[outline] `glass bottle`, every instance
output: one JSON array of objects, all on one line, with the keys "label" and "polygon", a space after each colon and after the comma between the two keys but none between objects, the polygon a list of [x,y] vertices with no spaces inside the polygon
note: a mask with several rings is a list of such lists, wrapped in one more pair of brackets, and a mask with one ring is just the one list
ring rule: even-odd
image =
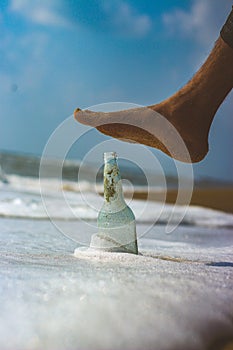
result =
[{"label": "glass bottle", "polygon": [[97,221],[98,229],[98,233],[92,236],[90,248],[102,250],[104,251],[119,252],[138,254],[135,217],[131,209],[129,208],[124,199],[120,171],[117,162],[117,156],[115,152],[104,153],[104,203],[99,213]]}]

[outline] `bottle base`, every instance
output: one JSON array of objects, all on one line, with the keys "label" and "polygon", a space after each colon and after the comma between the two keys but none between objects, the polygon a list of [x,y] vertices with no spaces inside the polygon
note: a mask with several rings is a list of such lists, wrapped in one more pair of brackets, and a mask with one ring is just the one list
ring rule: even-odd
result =
[{"label": "bottle base", "polygon": [[135,240],[129,242],[129,241],[123,243],[117,241],[110,236],[105,234],[101,234],[97,233],[99,234],[94,234],[91,239],[91,241],[90,248],[101,251],[110,252],[117,252],[134,254],[138,254],[138,252],[137,241]]}]

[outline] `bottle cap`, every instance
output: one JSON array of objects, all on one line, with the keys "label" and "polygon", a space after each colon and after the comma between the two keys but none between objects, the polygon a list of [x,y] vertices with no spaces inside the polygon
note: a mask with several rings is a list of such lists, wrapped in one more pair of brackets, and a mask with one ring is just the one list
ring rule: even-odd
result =
[{"label": "bottle cap", "polygon": [[118,158],[117,157],[117,156],[116,152],[105,152],[104,155],[104,161],[106,162],[110,160]]}]

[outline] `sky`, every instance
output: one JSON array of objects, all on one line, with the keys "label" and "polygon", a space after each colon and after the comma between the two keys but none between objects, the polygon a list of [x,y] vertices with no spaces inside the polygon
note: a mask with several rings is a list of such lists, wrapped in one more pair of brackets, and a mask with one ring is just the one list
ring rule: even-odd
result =
[{"label": "sky", "polygon": [[[165,0],[161,1],[139,0],[0,0],[0,150],[13,151],[41,155],[45,145],[51,134],[73,111],[76,107],[85,108],[98,104],[113,102],[119,102],[149,105],[159,102],[175,92],[189,80],[208,55],[232,6],[232,0]],[[205,160],[193,166],[196,177],[211,177],[224,180],[232,180],[233,176],[232,156],[233,140],[233,96],[231,92],[217,113],[212,126],[209,140],[210,151]],[[172,166],[167,156],[158,151],[154,151],[167,167],[172,173]],[[86,145],[93,145],[93,134],[86,141]]]}]

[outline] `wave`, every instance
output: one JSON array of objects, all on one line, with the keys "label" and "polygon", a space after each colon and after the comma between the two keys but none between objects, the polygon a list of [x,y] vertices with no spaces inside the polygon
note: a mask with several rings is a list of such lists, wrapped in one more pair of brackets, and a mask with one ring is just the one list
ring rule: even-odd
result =
[{"label": "wave", "polygon": [[[103,203],[103,198],[100,194],[103,185],[96,185],[88,182],[76,183],[60,181],[56,179],[38,179],[13,175],[8,176],[9,184],[1,183],[0,202],[0,217],[11,218],[21,218],[43,220],[48,220],[52,219],[59,220],[86,220],[95,221]],[[180,205],[176,205],[166,204],[159,202],[140,200],[132,200],[132,195],[131,198],[126,198],[126,200],[133,210],[137,221],[141,223],[155,223],[166,224],[171,217],[174,225],[187,210],[182,221],[183,225],[201,226],[210,227],[233,227],[233,215],[210,209],[194,206],[187,207]],[[128,187],[129,194],[133,189]],[[144,189],[138,187],[139,191]]]},{"label": "wave", "polygon": [[[95,180],[99,177],[100,181],[93,181],[93,173],[96,169],[92,167],[86,166],[84,173],[84,177],[82,181],[77,181],[77,168],[78,170],[81,162],[67,161],[64,162],[63,177],[61,180],[57,179],[55,171],[56,167],[56,160],[49,161],[48,166],[48,177],[39,178],[39,171],[40,157],[16,155],[5,153],[0,153],[0,161],[3,169],[0,169],[0,216],[7,218],[21,218],[43,220],[55,219],[58,220],[88,220],[95,221],[104,199],[99,195],[103,193],[102,175],[100,170]],[[172,224],[180,222],[180,216],[184,217],[181,223],[184,225],[216,227],[233,227],[233,215],[210,209],[194,206],[187,207],[180,205],[171,205],[153,201],[143,200],[132,200],[133,194],[138,193],[145,194],[147,187],[142,179],[142,175],[136,169],[123,168],[123,173],[127,170],[127,178],[132,177],[133,181],[123,182],[123,187],[128,197],[127,201],[134,211],[137,221],[141,223],[159,223],[166,224],[172,216]],[[163,189],[155,177],[155,185],[150,187],[150,191],[157,195]],[[171,179],[170,184],[175,182]],[[43,195],[41,198],[41,191]]]}]

